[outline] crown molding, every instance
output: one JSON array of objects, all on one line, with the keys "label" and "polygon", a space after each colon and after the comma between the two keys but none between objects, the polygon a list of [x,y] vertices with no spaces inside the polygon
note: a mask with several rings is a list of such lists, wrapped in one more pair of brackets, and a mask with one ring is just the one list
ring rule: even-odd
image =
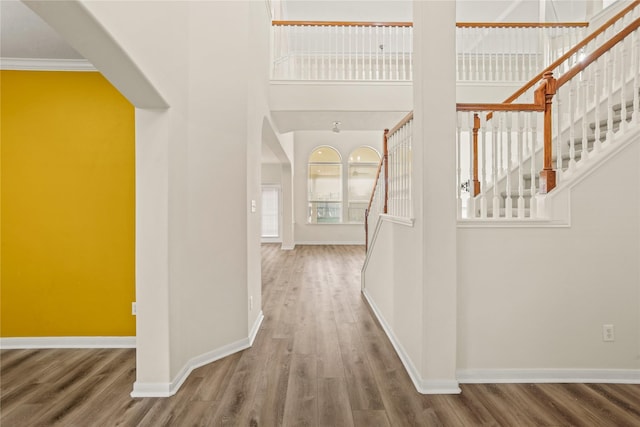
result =
[{"label": "crown molding", "polygon": [[0,70],[38,71],[74,71],[93,72],[97,70],[87,59],[47,59],[25,58],[8,58],[2,57],[0,60]]}]

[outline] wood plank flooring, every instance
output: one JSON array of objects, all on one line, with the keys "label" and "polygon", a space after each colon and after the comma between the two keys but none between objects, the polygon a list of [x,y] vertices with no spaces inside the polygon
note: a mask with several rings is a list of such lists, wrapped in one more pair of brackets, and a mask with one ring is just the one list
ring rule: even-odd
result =
[{"label": "wood plank flooring", "polygon": [[1,390],[0,423],[2,427],[43,426],[360,426],[640,426],[640,385],[576,384],[504,384],[463,385],[461,396],[424,396],[416,392],[400,361],[360,293],[360,270],[364,254],[361,246],[300,246],[292,251],[281,251],[278,245],[263,245],[263,308],[265,320],[252,348],[195,370],[175,396],[166,399],[154,398],[134,399],[129,396],[135,377],[135,349],[99,349],[5,350],[1,351]]}]

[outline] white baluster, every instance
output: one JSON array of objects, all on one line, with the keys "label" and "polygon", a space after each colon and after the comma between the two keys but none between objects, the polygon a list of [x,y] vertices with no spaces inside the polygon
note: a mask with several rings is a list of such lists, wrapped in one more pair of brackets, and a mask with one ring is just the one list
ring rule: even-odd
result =
[{"label": "white baluster", "polygon": [[[482,112],[479,113],[480,121],[480,133],[482,145],[481,163],[482,167],[481,174],[481,181],[480,204],[480,212],[481,218],[487,218],[487,203],[486,199],[487,179],[487,172],[486,153],[487,149],[486,134],[487,123],[486,122],[486,113]],[[480,146],[479,149],[480,152]]]},{"label": "white baluster", "polygon": [[466,28],[460,28],[461,42],[459,48],[459,52],[456,58],[458,64],[460,69],[460,75],[459,79],[462,81],[467,81],[466,75],[466,71],[465,52],[467,40],[466,39]]},{"label": "white baluster", "polygon": [[532,149],[532,154],[530,158],[530,169],[531,179],[530,190],[531,194],[530,207],[530,218],[537,218],[537,206],[536,197],[537,191],[536,187],[537,171],[536,159],[537,131],[537,117],[535,111],[526,113],[529,126],[527,126],[527,136],[530,140]]},{"label": "white baluster", "polygon": [[499,121],[498,146],[497,158],[498,166],[497,164],[499,176],[503,176],[505,172],[504,151],[504,134],[503,130],[504,120],[504,114],[500,113],[498,117],[499,117],[498,123]]},{"label": "white baluster", "polygon": [[272,45],[271,52],[271,79],[278,79],[277,68],[277,62],[279,58],[280,51],[279,47],[277,43],[277,26],[271,25],[271,47]]},{"label": "white baluster", "polygon": [[589,80],[586,76],[587,71],[584,71],[579,74],[581,79],[579,83],[579,90],[582,94],[582,112],[581,117],[582,131],[582,135],[581,148],[582,148],[580,160],[582,162],[586,162],[589,158],[588,135],[588,122],[587,118],[588,110],[588,90]]},{"label": "white baluster", "polygon": [[394,211],[394,215],[403,216],[404,214],[402,210],[402,199],[403,172],[402,151],[402,139],[404,136],[404,127],[398,130],[394,140],[395,166],[395,192]]},{"label": "white baluster", "polygon": [[401,80],[400,75],[400,70],[399,61],[400,59],[399,54],[399,50],[400,32],[402,29],[402,27],[395,27],[395,45],[394,43],[395,51],[395,68],[396,80]]},{"label": "white baluster", "polygon": [[401,64],[402,76],[399,80],[407,80],[406,65],[406,32],[407,32],[405,27],[402,27],[401,36],[402,34],[402,40],[401,44],[402,52],[401,54],[402,62]]},{"label": "white baluster", "polygon": [[553,124],[552,130],[555,134],[556,150],[555,148],[556,158],[556,180],[558,184],[562,178],[564,171],[562,158],[565,151],[565,145],[562,136],[562,120],[561,122],[564,96],[566,92],[563,88],[558,89],[556,94],[553,98],[552,113],[555,111],[556,118]]},{"label": "white baluster", "polygon": [[468,183],[469,197],[467,207],[467,218],[472,218],[476,216],[475,211],[475,206],[474,183],[473,179],[474,175],[474,140],[473,136],[474,122],[474,113],[467,113],[467,119],[465,131],[468,136],[468,142],[469,152],[468,156],[469,176]]},{"label": "white baluster", "polygon": [[486,62],[487,48],[485,40],[486,34],[486,29],[478,29],[481,40],[479,51],[481,63],[481,71],[479,81],[487,81],[486,66]]},{"label": "white baluster", "polygon": [[[376,45],[374,49],[375,51],[375,80],[380,80],[380,75],[379,56],[379,52],[380,52],[379,48],[376,42]],[[378,37],[377,33],[379,32],[378,27],[371,27],[372,29],[372,33],[371,42],[374,43],[374,40],[377,41]],[[374,36],[374,30],[375,32],[375,39]]]},{"label": "white baluster", "polygon": [[620,97],[621,107],[620,114],[621,119],[619,131],[625,132],[627,128],[627,93],[626,89],[627,81],[627,69],[626,65],[627,55],[627,46],[628,38],[626,38],[617,45],[617,49],[620,53],[618,57],[620,65],[620,83],[621,81]]},{"label": "white baluster", "polygon": [[342,52],[341,56],[342,62],[342,80],[347,80],[347,70],[348,66],[347,61],[348,53],[347,26],[340,26],[341,38],[341,42]]},{"label": "white baluster", "polygon": [[506,29],[508,44],[507,43],[508,53],[508,63],[509,69],[510,81],[516,81],[516,75],[514,71],[514,54],[518,51],[516,42],[517,40],[517,33],[518,29],[512,29],[508,28]]},{"label": "white baluster", "polygon": [[406,178],[407,171],[406,158],[406,146],[408,135],[408,124],[405,124],[400,130],[398,141],[399,161],[399,174],[398,205],[399,215],[403,217],[408,217],[408,212],[406,208],[406,187],[407,183]]},{"label": "white baluster", "polygon": [[353,31],[353,26],[346,26],[345,28],[347,44],[348,55],[347,62],[347,75],[346,80],[352,80],[353,67],[352,60],[353,46],[352,48],[354,36],[352,35]]},{"label": "white baluster", "polygon": [[524,112],[519,112],[517,116],[518,131],[517,136],[517,151],[518,173],[518,188],[517,211],[517,218],[524,218],[525,214],[524,187],[524,183],[523,168],[524,164],[523,155],[523,144],[524,122]]},{"label": "white baluster", "polygon": [[303,28],[305,28],[309,33],[306,38],[306,43],[307,45],[301,54],[306,55],[308,64],[307,69],[308,76],[307,79],[312,81],[312,56],[310,53],[312,50],[312,46],[313,39],[312,35],[313,27],[311,26],[307,26]]},{"label": "white baluster", "polygon": [[413,69],[412,65],[413,61],[412,62],[413,42],[412,38],[413,36],[413,27],[408,27],[407,30],[407,39],[406,43],[407,50],[406,48],[408,62],[407,63],[407,80],[412,81],[413,75],[412,73]]},{"label": "white baluster", "polygon": [[575,78],[569,82],[570,89],[569,90],[568,104],[569,112],[569,160],[568,171],[573,172],[575,168],[576,163],[575,156],[575,109],[576,104],[575,100],[576,92],[576,83],[577,79]]},{"label": "white baluster", "polygon": [[300,38],[296,36],[297,31],[297,27],[295,25],[290,33],[290,39],[292,47],[292,53],[290,63],[289,77],[292,79],[300,79],[302,76],[298,63],[298,59],[299,45],[298,41]]},{"label": "white baluster", "polygon": [[602,92],[601,85],[602,87],[602,61],[600,56],[592,65],[593,69],[594,99],[594,118],[595,116],[594,125],[595,125],[594,132],[594,152],[600,152],[602,147],[601,136],[601,125],[600,108]]},{"label": "white baluster", "polygon": [[633,57],[632,61],[633,81],[633,101],[632,124],[637,125],[640,121],[640,94],[639,96],[640,88],[640,29],[633,32],[633,47],[632,51]]},{"label": "white baluster", "polygon": [[402,209],[402,196],[404,176],[403,175],[403,168],[402,147],[405,129],[404,127],[398,130],[394,145],[396,168],[396,175],[395,198],[394,211],[396,216],[404,216],[404,213]]},{"label": "white baluster", "polygon": [[513,112],[505,112],[506,135],[507,139],[506,146],[506,188],[505,211],[505,218],[512,218],[513,205],[511,193],[512,188],[511,181],[512,159],[512,124]]},{"label": "white baluster", "polygon": [[382,80],[386,80],[387,78],[387,66],[385,50],[389,48],[389,45],[387,39],[387,31],[388,27],[381,27],[380,30],[381,30],[383,43],[382,45],[383,47],[380,51],[381,60],[382,66],[382,77],[381,75]]},{"label": "white baluster", "polygon": [[466,121],[463,115],[465,113],[457,112],[457,121],[456,144],[456,183],[457,205],[457,218],[460,219],[462,218],[462,186],[461,171],[461,167],[462,127]]},{"label": "white baluster", "polygon": [[525,80],[523,71],[520,66],[521,64],[518,54],[523,58],[525,50],[524,35],[525,33],[524,28],[517,28],[515,32],[515,42],[516,48],[514,54],[513,52],[515,63],[515,80],[520,81]]},{"label": "white baluster", "polygon": [[323,69],[322,63],[323,59],[322,55],[324,40],[322,33],[322,26],[314,26],[314,38],[315,42],[310,53],[312,55],[314,62],[313,71],[315,75],[314,80],[320,80],[322,76],[321,77],[322,67]]},{"label": "white baluster", "polygon": [[501,45],[504,47],[502,47],[501,51],[502,51],[501,55],[502,63],[501,68],[502,66],[501,74],[503,82],[504,80],[505,82],[508,78],[506,62],[506,53],[505,51],[507,50],[504,46],[508,46],[508,40],[509,39],[505,40],[506,36],[503,31]]},{"label": "white baluster", "polygon": [[491,121],[492,123],[492,152],[493,194],[492,205],[493,211],[492,218],[499,218],[500,208],[499,190],[498,186],[499,182],[498,177],[500,165],[498,163],[498,155],[499,147],[498,134],[500,131],[500,124],[502,113],[495,113]]},{"label": "white baluster", "polygon": [[469,53],[468,58],[469,62],[469,66],[468,70],[469,74],[469,80],[473,81],[476,73],[476,69],[478,65],[478,58],[477,54],[478,50],[478,43],[475,42],[475,36],[476,38],[479,30],[471,28],[469,30],[472,37],[469,44]]},{"label": "white baluster", "polygon": [[613,54],[611,50],[610,50],[605,53],[606,61],[606,76],[605,78],[607,82],[606,92],[607,104],[607,128],[606,139],[605,144],[608,145],[612,143],[614,135],[613,130],[613,81],[614,61]]}]

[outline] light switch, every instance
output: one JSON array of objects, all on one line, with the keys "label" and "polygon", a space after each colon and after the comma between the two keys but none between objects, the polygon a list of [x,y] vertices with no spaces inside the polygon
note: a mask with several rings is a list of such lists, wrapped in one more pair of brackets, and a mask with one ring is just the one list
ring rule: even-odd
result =
[{"label": "light switch", "polygon": [[251,200],[251,212],[254,213],[256,212],[257,207],[256,200]]}]

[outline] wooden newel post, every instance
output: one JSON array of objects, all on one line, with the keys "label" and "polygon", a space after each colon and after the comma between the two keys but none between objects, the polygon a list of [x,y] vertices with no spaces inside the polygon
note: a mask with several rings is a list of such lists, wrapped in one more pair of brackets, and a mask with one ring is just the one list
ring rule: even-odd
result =
[{"label": "wooden newel post", "polygon": [[384,129],[383,146],[383,151],[384,173],[384,202],[383,213],[386,214],[388,213],[388,180],[389,182],[388,175],[388,137],[389,129]]},{"label": "wooden newel post", "polygon": [[365,209],[364,218],[365,238],[365,252],[368,252],[368,209],[369,208]]},{"label": "wooden newel post", "polygon": [[473,196],[477,196],[480,192],[480,182],[478,178],[478,131],[480,127],[480,119],[477,113],[474,113],[473,122],[473,174],[472,181],[473,185],[472,194]]},{"label": "wooden newel post", "polygon": [[545,194],[554,189],[556,185],[556,172],[553,168],[552,153],[552,101],[557,89],[556,80],[553,76],[553,72],[546,72],[543,77],[544,81],[535,93],[535,103],[544,103],[544,152],[543,169],[540,173],[540,193]]}]

